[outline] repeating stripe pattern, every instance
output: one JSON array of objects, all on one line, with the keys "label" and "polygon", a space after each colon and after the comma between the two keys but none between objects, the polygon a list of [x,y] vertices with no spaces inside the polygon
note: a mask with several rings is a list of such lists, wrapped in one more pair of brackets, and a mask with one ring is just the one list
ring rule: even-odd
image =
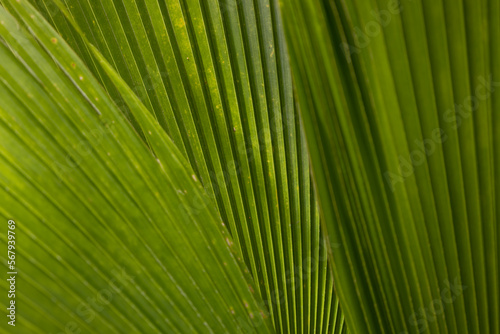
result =
[{"label": "repeating stripe pattern", "polygon": [[499,333],[499,253],[498,244],[499,170],[500,80],[498,63],[500,38],[499,1],[439,0],[361,1],[314,0],[308,1],[292,0],[281,3],[297,92],[307,136],[323,219],[331,239],[344,245],[343,249],[331,251],[336,290],[350,330],[359,333]]},{"label": "repeating stripe pattern", "polygon": [[[231,239],[216,210],[208,203],[195,212],[187,209],[191,201],[203,202],[203,188],[181,153],[133,94],[125,101],[148,136],[147,147],[84,64],[28,2],[10,2],[18,20],[0,7],[0,79],[1,173],[2,219],[16,219],[19,276],[17,330],[24,332],[77,331],[119,333],[254,332],[274,332],[265,304],[255,292],[251,277],[245,273],[241,253],[233,247]],[[116,87],[128,87],[115,77]],[[7,236],[2,233],[2,243],[5,248]]]},{"label": "repeating stripe pattern", "polygon": [[[306,142],[294,98],[289,63],[277,1],[212,0],[208,1],[190,0],[82,1],[31,1],[85,63],[134,126],[149,147],[153,147],[147,130],[124,99],[127,91],[117,85],[116,71],[135,94],[188,161],[204,188],[204,196],[213,200],[214,207],[232,237],[232,245],[241,256],[258,287],[255,291],[265,302],[276,333],[325,333],[345,331],[344,321],[333,288],[333,276],[328,267],[325,242],[321,231],[317,198],[312,187]],[[197,203],[187,203],[187,209],[198,211]]]}]

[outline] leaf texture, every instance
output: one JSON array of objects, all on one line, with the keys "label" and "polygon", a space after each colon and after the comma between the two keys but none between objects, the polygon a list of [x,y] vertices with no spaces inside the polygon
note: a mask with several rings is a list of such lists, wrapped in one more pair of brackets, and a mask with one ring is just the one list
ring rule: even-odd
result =
[{"label": "leaf texture", "polygon": [[255,292],[265,300],[276,331],[286,333],[311,333],[341,330],[343,321],[333,291],[333,277],[328,268],[325,245],[321,231],[316,197],[312,193],[307,149],[292,91],[291,75],[277,1],[141,1],[79,2],[32,1],[82,59],[150,147],[149,136],[138,116],[145,110],[131,110],[126,101],[127,89],[117,86],[115,70],[149,111],[186,158],[203,185],[206,197],[214,199],[214,207],[232,235],[235,247],[242,255],[258,288]]},{"label": "leaf texture", "polygon": [[[1,167],[0,190],[3,203],[0,212],[1,219],[15,219],[18,249],[18,298],[19,316],[16,331],[38,333],[73,330],[113,333],[259,332],[273,333],[274,329],[263,300],[256,293],[241,255],[189,164],[150,114],[132,93],[127,101],[148,137],[148,147],[74,52],[27,2],[11,2],[19,21],[0,6],[0,85]],[[6,248],[7,236],[2,233],[2,246]],[[190,209],[191,203],[197,203],[197,210]],[[123,81],[115,80],[118,86],[124,86]]]},{"label": "leaf texture", "polygon": [[498,209],[500,201],[498,190],[499,134],[500,67],[497,63],[499,39],[498,1],[384,1],[290,0],[281,3],[295,84],[304,124],[323,221],[331,241],[346,246],[330,251],[336,290],[350,330],[356,333],[499,333],[499,290]]}]

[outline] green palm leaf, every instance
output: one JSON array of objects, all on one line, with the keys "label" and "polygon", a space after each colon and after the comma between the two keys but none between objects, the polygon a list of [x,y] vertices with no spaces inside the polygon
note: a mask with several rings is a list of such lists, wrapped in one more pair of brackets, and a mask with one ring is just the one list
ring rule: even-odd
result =
[{"label": "green palm leaf", "polygon": [[500,201],[497,185],[499,181],[499,101],[500,67],[497,63],[499,34],[498,1],[379,1],[291,0],[282,3],[294,77],[308,141],[323,220],[331,239],[346,246],[331,252],[336,290],[350,329],[357,333],[417,333],[427,331],[434,333],[499,333],[499,281],[498,218],[496,210]]},{"label": "green palm leaf", "polygon": [[[56,3],[39,1],[35,3],[44,16],[62,36],[84,63],[90,70],[136,130],[134,140],[141,138],[164,166],[158,151],[170,156],[164,145],[170,138],[186,161],[176,157],[183,165],[188,164],[189,176],[200,180],[204,188],[202,200],[181,193],[182,187],[174,188],[185,200],[181,206],[191,214],[186,219],[204,222],[208,205],[228,229],[233,239],[228,239],[238,260],[243,260],[242,271],[249,271],[256,285],[255,299],[264,301],[262,312],[254,310],[232,328],[217,327],[211,322],[205,324],[194,314],[182,319],[196,322],[195,328],[177,328],[182,332],[198,332],[204,326],[214,332],[264,331],[256,315],[269,315],[277,332],[340,332],[344,330],[342,314],[333,294],[333,277],[328,269],[325,245],[319,227],[319,211],[312,191],[306,144],[292,94],[291,77],[277,4],[273,1],[245,2],[199,1],[165,2],[150,1],[93,3],[87,2]],[[32,29],[31,10],[27,4],[6,0],[5,7]],[[158,323],[154,329],[137,329],[146,332],[157,330],[164,333],[173,315],[161,313],[164,305],[158,303],[155,313],[143,312]],[[224,302],[221,308],[232,313],[234,300],[220,301],[206,297],[201,305]],[[108,210],[99,203],[86,203],[92,211]],[[136,214],[122,214],[133,225],[138,219]],[[159,283],[146,293],[148,297],[163,286]],[[148,269],[153,277],[159,269],[151,265]],[[68,163],[63,159],[58,169],[67,169]],[[104,321],[116,321],[116,315],[110,314],[111,320],[104,316]],[[173,247],[171,257],[183,250]],[[158,251],[169,242],[157,243]],[[165,210],[175,203],[163,202]],[[205,279],[193,276],[194,283]],[[184,232],[199,227],[190,225]],[[157,196],[165,196],[161,187]],[[66,223],[56,218],[57,225]],[[208,289],[211,284],[204,282],[204,287]],[[156,178],[151,170],[147,175]],[[37,325],[45,329],[43,321]]]},{"label": "green palm leaf", "polygon": [[[17,299],[21,309],[17,330],[24,332],[40,332],[100,329],[105,332],[237,332],[247,327],[257,332],[274,332],[264,304],[255,293],[238,250],[231,246],[232,242],[217,213],[203,195],[203,189],[179,151],[148,113],[135,113],[148,133],[152,151],[147,148],[79,59],[30,6],[15,4],[18,15],[29,20],[30,35],[22,24],[0,7],[2,43],[0,47],[2,152],[2,219],[17,217],[19,287],[22,291]],[[72,169],[58,168],[58,163],[70,159],[74,165]],[[186,209],[192,201],[203,204],[195,211]],[[5,234],[1,243],[6,245]]]},{"label": "green palm leaf", "polygon": [[[2,248],[16,242],[18,328],[21,332],[268,333],[340,333],[350,331],[356,333],[500,333],[498,224],[500,135],[499,101],[500,67],[494,63],[499,54],[500,0],[381,1],[277,0],[148,0],[120,1],[0,0],[0,165],[1,219],[16,226],[16,234],[0,232]],[[7,292],[12,284],[5,280],[0,284]]]}]

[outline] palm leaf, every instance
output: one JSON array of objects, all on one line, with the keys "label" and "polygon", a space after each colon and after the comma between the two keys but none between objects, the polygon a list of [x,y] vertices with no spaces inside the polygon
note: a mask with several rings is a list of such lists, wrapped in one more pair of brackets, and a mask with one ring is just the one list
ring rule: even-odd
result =
[{"label": "palm leaf", "polygon": [[324,224],[332,241],[342,243],[342,249],[331,251],[335,287],[350,330],[357,333],[417,333],[427,331],[434,333],[499,333],[498,218],[496,211],[500,201],[497,185],[499,181],[499,99],[500,66],[495,62],[499,55],[499,1],[379,1],[293,0],[282,3],[295,83],[305,127]]},{"label": "palm leaf", "polygon": [[[2,42],[0,46],[2,151],[1,193],[4,200],[1,212],[2,219],[15,218],[19,250],[19,309],[18,331],[27,332],[42,332],[75,330],[115,332],[237,332],[249,327],[252,332],[274,332],[263,301],[255,292],[238,250],[232,247],[232,240],[184,157],[148,112],[136,113],[143,129],[147,129],[152,152],[143,142],[80,60],[29,5],[13,4],[18,15],[27,21],[17,21],[1,7],[0,14]],[[62,168],[58,163],[72,159],[73,168]],[[141,111],[138,99],[131,109]],[[197,211],[188,209],[192,203],[198,203]],[[1,245],[8,244],[4,233]],[[29,34],[24,25],[29,24]]]},{"label": "palm leaf", "polygon": [[[319,213],[315,195],[311,193],[311,180],[306,145],[292,94],[291,77],[278,8],[275,1],[240,2],[233,1],[170,1],[165,3],[156,1],[70,2],[66,4],[40,1],[34,2],[45,17],[69,44],[124,113],[137,132],[153,152],[162,151],[166,135],[170,137],[202,183],[206,197],[212,199],[211,205],[229,229],[236,254],[240,254],[258,287],[256,299],[264,299],[276,332],[340,332],[344,330],[343,318],[333,292],[333,278],[327,266],[326,248],[319,227]],[[5,7],[30,25],[29,14],[19,10],[27,4],[5,1]],[[161,127],[158,131],[161,140],[151,139],[151,122],[144,119],[150,113]],[[183,202],[184,207],[203,218],[205,214],[197,208],[197,200]],[[194,314],[191,321],[201,324]],[[152,275],[158,269],[151,267]],[[142,103],[135,100],[133,92]]]}]

